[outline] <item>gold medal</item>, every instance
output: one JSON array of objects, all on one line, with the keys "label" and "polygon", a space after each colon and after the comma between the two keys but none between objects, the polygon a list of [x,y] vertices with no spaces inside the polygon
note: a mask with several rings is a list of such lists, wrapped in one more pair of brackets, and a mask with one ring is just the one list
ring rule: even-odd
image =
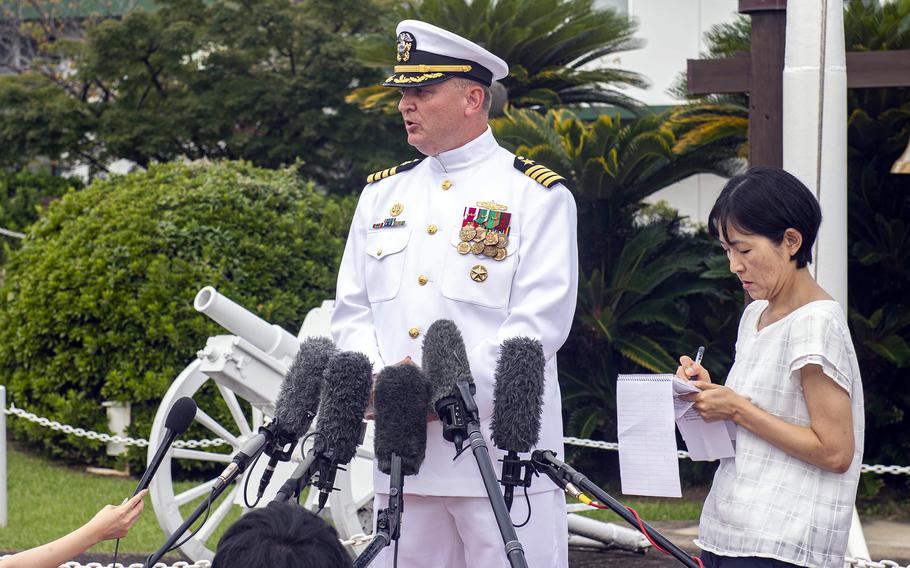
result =
[{"label": "gold medal", "polygon": [[504,234],[500,233],[499,235],[498,233],[498,241],[495,246],[499,248],[506,248],[508,245],[509,241],[508,237]]},{"label": "gold medal", "polygon": [[458,252],[463,255],[469,253],[472,249],[472,245],[467,242],[460,242],[456,247]]},{"label": "gold medal", "polygon": [[487,231],[483,228],[477,228],[475,235],[472,239],[477,242],[483,241],[486,236]]},{"label": "gold medal", "polygon": [[400,215],[402,213],[403,209],[403,205],[400,203],[395,203],[392,207],[390,211],[390,213],[392,217],[396,217]]},{"label": "gold medal", "polygon": [[476,234],[476,229],[472,226],[468,225],[461,228],[459,232],[459,237],[461,241],[471,241]]},{"label": "gold medal", "polygon": [[488,275],[487,268],[480,264],[477,264],[472,267],[470,272],[470,276],[473,281],[478,282],[483,282],[487,279]]},{"label": "gold medal", "polygon": [[485,246],[482,242],[476,242],[471,245],[471,251],[475,254],[479,255],[483,253]]},{"label": "gold medal", "polygon": [[496,248],[496,253],[494,257],[493,258],[497,261],[501,261],[505,259],[507,257],[508,253],[507,249],[503,248]]},{"label": "gold medal", "polygon": [[487,231],[483,243],[488,246],[495,246],[498,242],[498,236],[499,234],[494,231]]},{"label": "gold medal", "polygon": [[491,258],[496,256],[498,250],[495,246],[487,245],[484,247],[483,254],[486,256],[491,257]]}]

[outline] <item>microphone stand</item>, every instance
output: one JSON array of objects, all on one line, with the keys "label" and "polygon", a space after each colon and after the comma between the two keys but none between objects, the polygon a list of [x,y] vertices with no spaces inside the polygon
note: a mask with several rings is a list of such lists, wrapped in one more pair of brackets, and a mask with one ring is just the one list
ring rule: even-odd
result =
[{"label": "microphone stand", "polygon": [[376,533],[368,546],[353,564],[353,568],[364,568],[372,562],[381,550],[390,544],[392,540],[397,541],[400,536],[401,520],[403,509],[403,481],[401,457],[392,452],[390,467],[390,486],[388,506],[377,513]]},{"label": "microphone stand", "polygon": [[305,458],[295,469],[290,476],[281,487],[273,499],[273,502],[288,502],[291,498],[298,499],[301,492],[304,487],[309,484],[314,473],[318,466],[314,466],[318,460],[322,459],[321,453],[312,448]]},{"label": "microphone stand", "polygon": [[499,486],[487,445],[480,430],[479,413],[473,395],[476,388],[465,380],[456,380],[457,396],[441,399],[436,406],[444,431],[456,428],[462,431],[455,432],[452,438],[445,439],[455,442],[457,451],[456,459],[461,452],[459,442],[468,438],[483,481],[488,498],[491,504],[498,527],[502,537],[507,558],[513,568],[527,568],[527,564],[522,546],[518,538]]},{"label": "microphone stand", "polygon": [[532,454],[531,462],[536,470],[545,474],[568,494],[577,498],[585,493],[592,495],[599,501],[607,506],[634,527],[686,566],[690,568],[699,568],[699,564],[691,556],[667,539],[651,526],[631,513],[628,509],[591,481],[585,476],[567,464],[557,459],[551,450],[535,450]]},{"label": "microphone stand", "polygon": [[209,494],[186,519],[158,550],[147,558],[146,568],[152,568],[159,559],[171,549],[178,540],[227,488],[238,476],[244,472],[250,463],[254,462],[277,435],[267,426],[261,426],[257,436],[263,436],[263,442],[247,457],[242,450],[237,454],[245,456],[238,461],[236,455],[233,461],[229,464],[218,478],[218,482]]}]

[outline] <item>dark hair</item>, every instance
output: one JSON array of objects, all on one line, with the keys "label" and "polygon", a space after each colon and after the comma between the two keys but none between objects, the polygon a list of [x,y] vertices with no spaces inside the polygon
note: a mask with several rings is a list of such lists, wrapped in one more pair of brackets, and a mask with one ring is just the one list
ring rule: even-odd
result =
[{"label": "dark hair", "polygon": [[284,568],[351,568],[352,561],[340,542],[336,530],[313,513],[294,503],[270,503],[267,507],[247,512],[226,531],[219,541],[211,568],[242,568],[257,567]]},{"label": "dark hair", "polygon": [[817,236],[822,217],[817,199],[804,184],[791,174],[779,168],[757,166],[732,178],[727,182],[717,199],[709,215],[708,227],[712,236],[719,238],[721,231],[725,240],[730,241],[726,227],[731,226],[741,233],[764,236],[778,245],[782,242],[786,229],[793,228],[802,235],[802,245],[792,258],[800,269],[812,261],[812,248]]}]

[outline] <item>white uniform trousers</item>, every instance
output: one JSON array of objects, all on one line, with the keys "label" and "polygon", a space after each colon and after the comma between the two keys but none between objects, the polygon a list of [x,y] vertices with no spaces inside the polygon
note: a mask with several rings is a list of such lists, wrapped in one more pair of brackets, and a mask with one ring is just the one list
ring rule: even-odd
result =
[{"label": "white uniform trousers", "polygon": [[[398,568],[509,568],[502,539],[489,500],[485,497],[445,497],[405,494],[398,557]],[[532,517],[529,523],[516,531],[525,553],[529,568],[568,568],[568,535],[565,496],[561,490],[541,492],[529,495]],[[511,514],[514,524],[522,523],[527,517],[528,506],[523,490],[516,488]],[[378,568],[393,568],[394,542],[381,552],[370,566]],[[389,502],[386,494],[375,494],[374,510],[385,508]]]}]

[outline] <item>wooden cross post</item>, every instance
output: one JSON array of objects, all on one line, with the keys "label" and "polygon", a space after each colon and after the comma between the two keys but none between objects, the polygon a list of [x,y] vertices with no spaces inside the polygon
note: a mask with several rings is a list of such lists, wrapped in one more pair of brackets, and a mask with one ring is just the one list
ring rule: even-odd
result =
[{"label": "wooden cross post", "polygon": [[[734,58],[711,60],[687,60],[688,91],[690,95],[700,95],[724,93],[749,93],[749,164],[782,167],[783,162],[782,145],[783,70],[784,66],[786,19],[786,0],[739,0],[739,11],[752,17],[751,53],[738,54]],[[846,52],[847,88],[873,88],[910,86],[910,50]]]}]

